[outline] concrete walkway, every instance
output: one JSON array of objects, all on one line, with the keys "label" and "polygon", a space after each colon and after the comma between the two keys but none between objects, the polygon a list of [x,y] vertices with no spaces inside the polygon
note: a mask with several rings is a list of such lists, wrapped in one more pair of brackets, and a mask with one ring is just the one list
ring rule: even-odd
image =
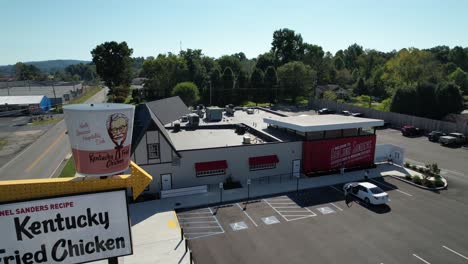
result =
[{"label": "concrete walkway", "polygon": [[[156,207],[163,211],[167,211],[182,208],[188,208],[200,206],[205,206],[209,204],[216,204],[220,202],[220,192],[218,188],[212,188],[209,192],[202,194],[198,194],[178,197],[174,197],[151,201],[144,203],[151,207]],[[308,189],[354,181],[362,180],[364,177],[364,170],[347,172],[343,175],[337,174],[317,177],[303,178],[299,179],[299,190]],[[284,181],[280,184],[277,180],[275,183],[258,183],[253,180],[250,189],[250,198],[259,197],[294,191],[296,191],[297,185],[296,179]],[[369,169],[369,178],[381,177],[389,175],[405,175],[409,173],[405,169],[399,166],[383,163],[378,165],[376,169]],[[227,203],[242,200],[247,198],[247,188],[245,183],[242,183],[243,188],[223,191],[223,203]]]},{"label": "concrete walkway", "polygon": [[[129,205],[132,224],[132,231],[134,254],[130,256],[119,258],[119,263],[189,263],[189,253],[185,254],[185,241],[182,241],[180,235],[180,229],[174,209],[181,208],[199,207],[219,203],[220,197],[218,188],[207,193],[187,196],[167,198],[160,200],[151,201]],[[364,171],[356,171],[352,172],[348,172],[343,175],[339,174],[308,178],[301,178],[299,181],[299,190],[307,189],[361,180],[364,178]],[[290,180],[280,183],[252,183],[250,189],[251,198],[264,196],[288,192],[297,190],[296,180]],[[369,178],[380,177],[390,175],[403,175],[407,173],[405,168],[384,163],[377,166],[377,168],[369,170]],[[247,197],[247,188],[241,188],[237,189],[223,191],[223,203],[227,203],[244,199]],[[107,261],[101,261],[95,263],[107,263]]]}]

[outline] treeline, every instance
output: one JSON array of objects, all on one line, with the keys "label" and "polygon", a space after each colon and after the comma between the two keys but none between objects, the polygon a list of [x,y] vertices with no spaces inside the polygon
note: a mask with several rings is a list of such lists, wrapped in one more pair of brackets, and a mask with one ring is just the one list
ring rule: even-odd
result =
[{"label": "treeline", "polygon": [[[201,49],[184,49],[178,54],[160,54],[155,57],[139,58],[131,58],[133,50],[128,47],[126,43],[107,42],[98,46],[92,51],[94,63],[98,74],[112,91],[117,93],[120,100],[124,97],[131,78],[137,76],[145,78],[143,93],[147,101],[172,96],[176,85],[183,82],[191,82],[195,84],[199,98],[198,103],[217,105],[238,104],[248,101],[259,103],[269,102],[274,103],[282,102],[295,103],[313,96],[317,85],[335,84],[347,91],[339,96],[333,95],[334,91],[330,91],[324,94],[338,100],[347,101],[357,97],[367,96],[374,102],[385,102],[386,110],[435,118],[439,118],[448,113],[456,113],[463,110],[462,93],[468,94],[468,48],[441,46],[423,50],[414,48],[404,49],[399,51],[383,52],[371,49],[365,49],[356,43],[333,54],[325,51],[320,46],[304,42],[301,35],[289,29],[281,29],[274,32],[270,51],[249,60],[243,52],[214,58],[204,55]],[[434,110],[427,110],[426,102],[432,102],[431,106]],[[456,102],[449,107],[444,100]],[[404,98],[414,98],[409,101]]]}]

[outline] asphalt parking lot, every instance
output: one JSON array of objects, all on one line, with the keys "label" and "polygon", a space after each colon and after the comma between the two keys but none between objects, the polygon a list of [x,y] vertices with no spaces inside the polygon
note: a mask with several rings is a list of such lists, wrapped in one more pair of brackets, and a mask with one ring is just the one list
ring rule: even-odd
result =
[{"label": "asphalt parking lot", "polygon": [[340,185],[325,187],[259,199],[248,203],[244,212],[242,202],[215,207],[200,208],[178,212],[179,222],[189,240],[195,263],[431,263],[468,263],[468,230],[465,223],[468,218],[468,206],[448,197],[443,193],[434,193],[414,187],[395,179],[387,177],[370,181],[389,193],[390,201],[388,205],[378,206],[366,206],[362,201],[355,199],[347,205]]}]

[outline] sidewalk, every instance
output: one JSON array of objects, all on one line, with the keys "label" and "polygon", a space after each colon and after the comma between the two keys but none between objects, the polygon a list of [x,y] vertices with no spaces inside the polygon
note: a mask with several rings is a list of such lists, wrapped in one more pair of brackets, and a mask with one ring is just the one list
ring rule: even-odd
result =
[{"label": "sidewalk", "polygon": [[[150,207],[158,208],[162,211],[166,211],[183,208],[188,208],[201,206],[205,206],[209,204],[217,204],[220,200],[220,194],[219,189],[211,188],[209,192],[203,194],[199,194],[177,197],[167,198],[153,201],[145,202]],[[347,172],[343,176],[338,174],[307,178],[303,178],[299,179],[299,190],[308,189],[360,180],[364,178],[364,170]],[[250,187],[250,198],[260,197],[282,193],[296,191],[297,183],[295,179],[279,183],[252,183]],[[369,178],[380,177],[390,175],[403,175],[407,172],[404,168],[386,163],[377,164],[377,168],[369,169]],[[243,182],[243,188],[223,191],[223,203],[227,203],[245,199],[247,198],[247,186]]]}]

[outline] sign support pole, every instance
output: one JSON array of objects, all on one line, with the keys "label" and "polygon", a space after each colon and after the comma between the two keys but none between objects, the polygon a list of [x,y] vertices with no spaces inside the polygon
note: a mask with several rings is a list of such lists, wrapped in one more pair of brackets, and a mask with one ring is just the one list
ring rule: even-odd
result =
[{"label": "sign support pole", "polygon": [[118,258],[117,257],[113,257],[108,259],[108,264],[118,264]]}]

